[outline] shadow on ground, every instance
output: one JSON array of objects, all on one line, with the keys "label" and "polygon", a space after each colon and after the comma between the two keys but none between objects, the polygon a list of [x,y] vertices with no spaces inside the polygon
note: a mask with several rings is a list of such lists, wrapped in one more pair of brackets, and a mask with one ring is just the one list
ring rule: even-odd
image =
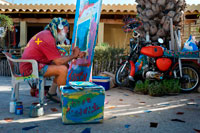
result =
[{"label": "shadow on ground", "polygon": [[[20,91],[20,101],[23,101],[24,109],[24,115],[17,115],[9,113],[10,87],[10,77],[0,77],[0,106],[1,104],[0,113],[0,133],[11,133],[26,132],[53,133],[58,132],[75,133],[86,132],[99,133],[106,132],[120,133],[124,132],[128,133],[139,132],[145,133],[154,132],[180,133],[185,132],[194,132],[200,129],[200,93],[181,94],[176,96],[153,97],[146,95],[139,95],[129,91],[125,89],[115,88],[106,91],[106,100],[104,114],[104,119],[103,123],[93,124],[87,124],[65,125],[62,124],[61,113],[62,111],[60,105],[46,100],[47,104],[45,107],[45,115],[37,118],[29,118],[29,108],[32,102],[38,101],[38,98],[31,97],[29,93],[29,88],[28,84],[22,84]],[[150,127],[153,125],[155,127]]]}]

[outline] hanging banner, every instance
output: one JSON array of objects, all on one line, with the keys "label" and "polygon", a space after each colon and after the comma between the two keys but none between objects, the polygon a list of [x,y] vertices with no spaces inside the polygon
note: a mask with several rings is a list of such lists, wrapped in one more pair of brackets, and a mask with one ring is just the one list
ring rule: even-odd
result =
[{"label": "hanging banner", "polygon": [[77,0],[76,7],[76,12],[75,17],[73,34],[72,41],[72,46],[70,50],[70,54],[75,46],[79,47],[81,51],[85,53],[85,57],[83,58],[79,58],[70,62],[67,82],[68,84],[68,81],[89,81],[90,79],[91,72],[92,68],[92,64],[94,55],[94,49],[96,44],[98,29],[98,27],[100,19],[101,8],[102,4],[102,0]]}]

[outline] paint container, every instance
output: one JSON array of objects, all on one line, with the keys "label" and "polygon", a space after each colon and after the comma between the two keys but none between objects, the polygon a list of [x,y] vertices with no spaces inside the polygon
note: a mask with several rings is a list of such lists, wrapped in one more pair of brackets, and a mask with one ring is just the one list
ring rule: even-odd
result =
[{"label": "paint container", "polygon": [[15,105],[15,114],[18,115],[22,115],[23,113],[23,103],[21,102],[16,102]]},{"label": "paint container", "polygon": [[30,108],[29,117],[36,118],[34,117],[38,117],[44,115],[44,111],[43,106],[42,106],[38,103],[32,103],[31,107]]},{"label": "paint container", "polygon": [[10,108],[9,109],[10,113],[15,113],[15,104],[16,102],[15,101],[11,101],[10,104]]},{"label": "paint container", "polygon": [[100,85],[104,87],[106,92],[108,90],[110,89],[110,77],[100,76],[92,76],[92,82],[98,85]]}]

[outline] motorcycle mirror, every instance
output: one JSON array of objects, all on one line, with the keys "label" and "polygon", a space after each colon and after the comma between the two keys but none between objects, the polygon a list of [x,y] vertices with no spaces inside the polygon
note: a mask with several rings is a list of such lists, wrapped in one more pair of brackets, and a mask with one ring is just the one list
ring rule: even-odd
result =
[{"label": "motorcycle mirror", "polygon": [[161,44],[165,43],[163,42],[165,41],[161,38],[158,38],[158,42]]}]

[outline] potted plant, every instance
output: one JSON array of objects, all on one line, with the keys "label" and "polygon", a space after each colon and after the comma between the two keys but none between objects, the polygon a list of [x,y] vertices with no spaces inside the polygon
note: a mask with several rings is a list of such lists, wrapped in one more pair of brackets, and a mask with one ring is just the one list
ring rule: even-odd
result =
[{"label": "potted plant", "polygon": [[0,38],[4,38],[6,34],[7,30],[12,31],[13,29],[13,23],[12,19],[5,15],[1,14],[0,15]]}]

